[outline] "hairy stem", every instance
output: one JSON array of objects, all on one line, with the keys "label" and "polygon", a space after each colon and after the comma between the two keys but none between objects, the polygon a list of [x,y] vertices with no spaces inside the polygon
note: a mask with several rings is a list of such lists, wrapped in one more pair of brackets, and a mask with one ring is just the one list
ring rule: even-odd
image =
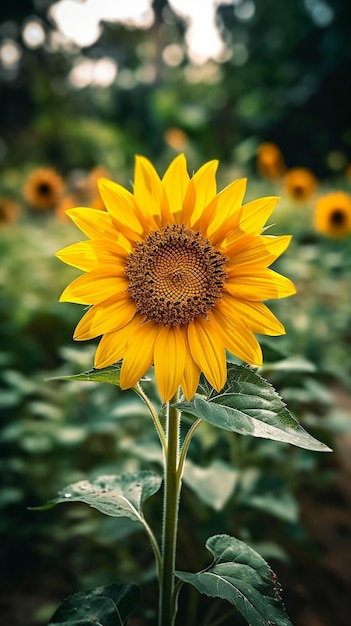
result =
[{"label": "hairy stem", "polygon": [[178,392],[171,400],[167,408],[167,425],[166,429],[167,447],[167,451],[165,464],[164,487],[164,503],[162,549],[163,565],[162,578],[160,592],[159,626],[173,626],[175,618],[176,608],[174,605],[174,578],[178,516],[179,496],[181,484],[181,479],[178,473],[179,441],[180,435],[180,411],[170,405],[177,403],[178,397]]}]

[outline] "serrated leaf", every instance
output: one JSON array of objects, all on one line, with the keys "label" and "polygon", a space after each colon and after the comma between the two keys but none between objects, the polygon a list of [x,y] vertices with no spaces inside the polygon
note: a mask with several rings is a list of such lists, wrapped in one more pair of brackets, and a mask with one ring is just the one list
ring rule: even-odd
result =
[{"label": "serrated leaf", "polygon": [[117,362],[117,363],[104,368],[99,369],[93,368],[91,370],[81,373],[73,375],[61,376],[50,378],[50,380],[76,381],[103,382],[118,385],[120,384],[120,374],[122,363],[122,361]]},{"label": "serrated leaf", "polygon": [[133,520],[142,521],[142,505],[144,501],[158,491],[161,485],[162,479],[158,474],[148,471],[141,471],[133,474],[124,474],[119,476],[109,475],[99,477],[91,481],[85,480],[69,485],[58,494],[57,498],[52,500],[42,507],[36,507],[40,510],[50,508],[59,503],[68,502],[82,502],[87,504],[105,514],[114,517],[127,517]]},{"label": "serrated leaf", "polygon": [[238,479],[238,473],[230,467],[221,461],[216,460],[206,467],[202,467],[194,464],[190,460],[186,460],[183,481],[203,502],[217,511],[221,510],[225,505],[232,494]]},{"label": "serrated leaf", "polygon": [[139,602],[140,598],[140,591],[138,585],[111,584],[111,585],[100,587],[94,589],[76,593],[66,599],[56,611],[49,622],[49,626],[89,626],[98,624],[101,626],[124,626],[129,616],[133,613]]},{"label": "serrated leaf", "polygon": [[197,573],[176,572],[177,577],[182,581],[192,584],[199,592],[211,597],[217,597],[229,601],[243,616],[251,626],[292,626],[283,606],[280,596],[280,588],[275,575],[262,557],[244,542],[226,535],[216,535],[207,540],[206,547],[214,556],[213,562],[207,569]]},{"label": "serrated leaf", "polygon": [[226,384],[220,392],[215,391],[202,376],[199,386],[205,391],[207,399],[197,395],[189,402],[183,401],[176,404],[177,408],[197,418],[201,418],[210,423],[223,429],[236,432],[240,434],[269,439],[292,444],[305,449],[327,452],[331,449],[310,435],[289,412],[285,404],[271,384],[251,369],[240,365],[229,364]]}]

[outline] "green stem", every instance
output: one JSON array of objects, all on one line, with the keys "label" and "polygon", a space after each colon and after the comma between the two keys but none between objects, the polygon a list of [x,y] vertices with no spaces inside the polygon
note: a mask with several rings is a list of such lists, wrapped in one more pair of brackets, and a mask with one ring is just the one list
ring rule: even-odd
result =
[{"label": "green stem", "polygon": [[176,608],[174,605],[174,577],[178,516],[179,496],[181,484],[181,479],[178,473],[178,465],[180,430],[180,411],[170,405],[177,403],[178,397],[177,392],[168,405],[166,434],[167,440],[167,451],[165,465],[164,488],[164,502],[163,525],[162,548],[163,565],[162,578],[160,589],[160,601],[159,626],[173,626],[175,618]]},{"label": "green stem", "polygon": [[200,418],[194,422],[188,431],[183,443],[179,460],[178,469],[178,475],[180,481],[182,477],[184,464],[187,452],[193,435],[198,426],[202,423],[202,419]]},{"label": "green stem", "polygon": [[167,453],[167,442],[165,434],[162,426],[158,416],[153,405],[139,383],[138,383],[133,387],[136,392],[143,400],[147,406],[154,422],[156,429],[160,439],[165,457],[166,457]]},{"label": "green stem", "polygon": [[159,581],[161,580],[162,572],[162,559],[159,547],[155,537],[150,527],[143,516],[139,518],[145,529],[150,541],[150,543],[154,553],[156,562],[157,576]]}]

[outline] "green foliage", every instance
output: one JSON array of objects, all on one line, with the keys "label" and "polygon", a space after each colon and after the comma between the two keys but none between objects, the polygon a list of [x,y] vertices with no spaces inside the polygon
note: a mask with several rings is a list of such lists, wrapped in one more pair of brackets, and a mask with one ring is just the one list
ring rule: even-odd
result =
[{"label": "green foliage", "polygon": [[261,556],[251,548],[241,541],[226,535],[216,535],[207,540],[206,547],[212,553],[214,558],[212,564],[204,570],[198,573],[176,572],[177,577],[184,582],[190,583],[201,593],[213,597],[218,597],[226,600],[235,606],[251,626],[291,626],[291,622],[286,614],[280,598],[280,587],[273,572]]},{"label": "green foliage", "polygon": [[101,476],[91,481],[86,480],[73,484],[67,486],[60,492],[56,498],[43,507],[39,507],[39,509],[46,509],[63,502],[83,502],[98,510],[106,515],[114,517],[127,517],[135,521],[142,521],[142,505],[144,501],[158,491],[162,480],[160,476],[149,471],[145,471],[132,474],[126,474],[119,476]]},{"label": "green foliage", "polygon": [[[56,585],[55,604],[74,590],[93,587],[110,580],[154,581],[155,573],[146,539],[140,531],[143,527],[127,517],[121,518],[100,515],[92,506],[57,507],[44,513],[26,508],[49,500],[64,486],[86,480],[93,484],[96,476],[135,474],[148,468],[157,474],[163,457],[148,410],[134,392],[121,392],[118,384],[95,384],[96,375],[106,376],[103,370],[90,370],[96,343],[72,344],[72,330],[82,313],[81,307],[55,303],[62,288],[75,277],[75,270],[57,262],[52,253],[77,238],[75,228],[44,217],[40,220],[26,221],[1,233],[1,303],[0,405],[1,415],[0,447],[3,484],[0,500],[1,516],[0,533],[3,556],[9,578],[38,577],[43,569]],[[182,509],[184,524],[180,533],[179,556],[183,570],[193,570],[195,562],[203,563],[203,539],[220,531],[246,541],[266,558],[289,559],[294,563],[301,551],[311,552],[311,542],[299,514],[300,494],[318,489],[321,499],[334,479],[332,455],[322,455],[266,439],[239,435],[234,431],[217,428],[204,420],[193,437],[184,471]],[[329,242],[300,245],[298,238],[281,271],[298,282],[301,296],[277,303],[287,328],[286,337],[264,340],[264,367],[259,372],[275,386],[303,426],[333,448],[335,432],[339,438],[349,429],[349,412],[341,413],[333,397],[331,385],[350,384],[349,330],[351,319],[348,292],[350,269],[345,260],[345,244]],[[142,504],[149,524],[160,532],[159,494]],[[158,409],[160,404],[152,379],[141,384]],[[282,206],[286,233],[296,226],[297,212],[292,215]],[[207,388],[201,388],[199,398],[211,408],[226,409],[212,400],[206,403]],[[184,413],[182,440],[196,416]],[[42,581],[42,596],[36,604],[46,604],[50,591]],[[181,539],[191,528],[193,551]],[[79,371],[93,377],[81,384]],[[119,365],[109,370],[115,383]],[[256,386],[258,374],[250,370]],[[281,401],[276,401],[277,411],[281,410]],[[257,414],[244,417],[257,420]],[[254,195],[262,195],[259,187]]]},{"label": "green foliage", "polygon": [[72,380],[94,382],[101,382],[119,385],[120,379],[120,373],[122,361],[105,368],[99,369],[93,368],[93,369],[83,373],[74,375],[57,377],[57,380]]},{"label": "green foliage", "polygon": [[67,598],[54,614],[50,621],[49,626],[90,626],[96,624],[100,624],[100,626],[124,626],[128,618],[135,610],[140,598],[140,593],[139,588],[135,585],[113,584],[82,592],[77,593]]},{"label": "green foliage", "polygon": [[252,370],[246,367],[230,364],[228,368],[227,380],[222,390],[218,392],[211,388],[203,376],[200,385],[206,394],[206,399],[196,395],[190,402],[182,401],[176,405],[179,409],[197,418],[201,418],[218,427],[241,434],[265,438],[292,444],[306,449],[320,451],[331,451],[328,447],[307,433],[299,423],[294,419],[277,393],[269,383]]},{"label": "green foliage", "polygon": [[221,510],[232,496],[238,480],[238,472],[232,468],[227,464],[220,460],[214,460],[211,464],[206,467],[202,467],[193,463],[188,459],[185,464],[184,483],[206,504],[217,511]]}]

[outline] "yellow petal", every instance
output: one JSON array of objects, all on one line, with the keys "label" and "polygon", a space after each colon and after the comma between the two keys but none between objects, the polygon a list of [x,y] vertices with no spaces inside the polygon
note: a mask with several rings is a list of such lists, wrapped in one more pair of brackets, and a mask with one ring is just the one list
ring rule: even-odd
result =
[{"label": "yellow petal", "polygon": [[257,264],[252,265],[238,266],[237,271],[233,268],[231,276],[225,283],[225,288],[228,293],[237,298],[252,301],[257,301],[287,297],[296,293],[296,289],[293,283],[287,278],[270,269],[264,268],[257,268]]},{"label": "yellow petal", "polygon": [[109,214],[112,216],[117,226],[116,230],[120,230],[127,238],[133,241],[139,241],[142,239],[143,227],[137,215],[134,198],[132,194],[123,187],[109,180],[102,178],[98,183],[101,196]]},{"label": "yellow petal", "polygon": [[260,345],[253,333],[244,322],[239,319],[234,320],[223,315],[220,310],[214,309],[209,316],[212,323],[217,326],[217,332],[223,339],[224,344],[227,350],[245,362],[258,366],[262,364],[262,353]]},{"label": "yellow petal", "polygon": [[92,239],[100,238],[106,238],[115,240],[118,233],[109,214],[105,212],[90,208],[79,207],[78,208],[71,209],[66,212],[72,220],[86,235]]},{"label": "yellow petal", "polygon": [[109,333],[125,326],[134,317],[136,310],[135,305],[128,295],[122,294],[118,299],[112,298],[90,308],[77,325],[74,335],[74,339],[78,341],[82,341],[94,338],[106,333]]},{"label": "yellow petal", "polygon": [[180,154],[173,160],[163,176],[162,182],[166,192],[168,199],[170,211],[173,218],[176,223],[179,223],[181,219],[182,209],[184,200],[190,179],[187,170],[187,163],[184,155]]},{"label": "yellow petal", "polygon": [[60,299],[61,302],[71,302],[83,304],[96,304],[113,296],[123,292],[128,288],[129,283],[125,276],[124,265],[119,267],[116,265],[109,269],[105,267],[103,272],[101,269],[93,270],[79,277],[70,284],[62,293]]},{"label": "yellow petal", "polygon": [[217,328],[213,326],[210,322],[201,318],[199,318],[188,324],[188,340],[192,356],[195,362],[213,387],[218,391],[223,387],[226,379],[226,363],[224,346],[222,336],[217,333]]},{"label": "yellow petal", "polygon": [[249,235],[245,234],[238,238],[237,241],[227,248],[223,248],[224,253],[233,259],[227,264],[226,269],[229,276],[231,276],[232,270],[246,264],[251,264],[256,263],[262,265],[267,266],[274,262],[288,247],[292,238],[291,236],[263,236]]},{"label": "yellow petal", "polygon": [[186,352],[182,329],[176,326],[171,328],[163,327],[158,334],[155,344],[154,353],[154,357],[155,375],[158,388],[162,399],[165,403],[172,398],[180,385],[181,379],[184,371],[186,359]]},{"label": "yellow petal", "polygon": [[204,211],[199,220],[198,228],[210,238],[213,245],[225,239],[228,233],[227,221],[230,217],[233,221],[234,215],[237,215],[238,224],[240,219],[240,212],[246,189],[247,179],[239,179],[233,182],[220,192]]},{"label": "yellow petal", "polygon": [[91,240],[88,242],[90,246],[95,252],[98,259],[107,263],[119,258],[125,261],[126,258],[130,253],[133,249],[132,244],[122,235],[117,236],[115,241],[108,240],[104,239],[100,240],[99,239]]},{"label": "yellow petal", "polygon": [[161,209],[165,200],[163,187],[159,176],[154,167],[149,160],[141,156],[135,156],[134,188],[134,196],[138,207],[147,220],[153,219],[153,230],[157,227],[161,227]]},{"label": "yellow petal", "polygon": [[94,366],[97,368],[103,368],[123,358],[127,343],[131,335],[142,323],[142,316],[136,314],[125,326],[115,331],[104,334],[100,341],[95,354]]},{"label": "yellow petal", "polygon": [[236,299],[225,293],[216,306],[217,310],[221,312],[225,318],[231,320],[235,324],[237,320],[242,320],[254,332],[274,336],[285,334],[284,326],[280,322],[264,303],[255,301],[245,301]]},{"label": "yellow petal", "polygon": [[213,199],[216,195],[217,188],[215,175],[218,167],[218,160],[214,160],[206,163],[195,173],[191,180],[192,185],[195,189],[191,192],[194,199],[194,203],[192,206],[186,195],[187,202],[184,204],[181,222],[192,227],[193,225],[199,218],[205,208]]},{"label": "yellow petal", "polygon": [[182,212],[180,219],[181,223],[189,227],[190,226],[191,218],[196,202],[196,193],[195,184],[192,178],[189,182],[185,195],[183,203]]},{"label": "yellow petal", "polygon": [[240,223],[240,227],[245,231],[254,234],[260,234],[267,220],[275,208],[279,200],[279,197],[267,197],[263,198],[260,198],[243,205]]},{"label": "yellow petal", "polygon": [[56,255],[60,260],[81,270],[88,271],[94,269],[98,266],[98,262],[96,254],[90,245],[90,241],[85,241],[83,242],[79,242],[59,250]]},{"label": "yellow petal", "polygon": [[88,240],[71,245],[57,252],[56,256],[62,261],[84,271],[88,271],[99,268],[103,263],[112,267],[115,263],[117,268],[121,266],[125,263],[125,257],[129,254],[124,248],[115,244],[110,240]]},{"label": "yellow petal", "polygon": [[181,386],[186,400],[190,401],[196,392],[199,382],[200,374],[200,370],[192,358],[190,348],[188,344],[186,333],[184,333],[185,337],[186,353],[187,353],[183,375],[181,381]]},{"label": "yellow petal", "polygon": [[120,385],[122,389],[127,389],[134,386],[150,368],[153,363],[154,350],[154,346],[156,339],[161,327],[151,322],[147,322],[140,326],[130,335],[124,355],[120,378]]},{"label": "yellow petal", "polygon": [[181,382],[181,387],[184,393],[186,400],[190,401],[195,394],[199,384],[200,370],[190,355],[189,355],[187,359],[185,368],[183,376]]}]

